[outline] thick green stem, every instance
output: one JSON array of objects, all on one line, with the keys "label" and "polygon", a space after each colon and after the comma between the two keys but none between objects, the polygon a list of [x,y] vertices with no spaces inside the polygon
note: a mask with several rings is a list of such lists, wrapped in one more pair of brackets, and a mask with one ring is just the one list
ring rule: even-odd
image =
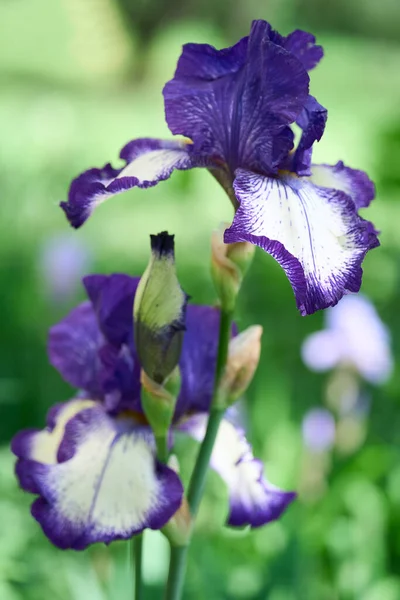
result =
[{"label": "thick green stem", "polygon": [[186,568],[186,561],[188,549],[188,546],[175,546],[171,545],[170,550],[170,561],[168,578],[165,598],[168,600],[180,600],[182,593]]},{"label": "thick green stem", "polygon": [[142,577],[142,565],[143,543],[143,534],[136,536],[133,540],[134,566],[135,564],[135,594],[134,596],[135,600],[143,600],[144,596],[143,594]]},{"label": "thick green stem", "polygon": [[[227,359],[229,342],[231,336],[232,312],[221,311],[218,349],[213,398],[210,414],[204,439],[200,447],[188,489],[187,498],[193,521],[196,516],[204,490],[206,477],[213,447],[217,436],[220,423],[224,414],[224,410],[218,407],[216,403],[219,384],[224,371]],[[171,544],[171,550],[170,567],[167,586],[166,600],[180,600],[182,592],[186,568],[186,560],[189,546],[175,546]]]}]

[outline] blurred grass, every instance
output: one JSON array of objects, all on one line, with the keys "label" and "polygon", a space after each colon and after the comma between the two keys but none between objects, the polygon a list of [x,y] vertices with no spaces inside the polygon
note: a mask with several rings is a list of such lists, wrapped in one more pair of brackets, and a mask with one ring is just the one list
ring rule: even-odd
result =
[{"label": "blurred grass", "polygon": [[[12,459],[6,445],[18,428],[43,425],[46,411],[53,403],[69,397],[72,391],[46,362],[46,329],[83,296],[82,290],[63,304],[52,304],[46,294],[38,259],[45,240],[68,227],[57,202],[65,197],[70,179],[86,168],[110,161],[117,165],[119,149],[132,138],[143,136],[170,137],[163,118],[162,85],[172,75],[182,42],[203,40],[220,46],[232,42],[211,20],[167,22],[154,39],[149,39],[145,54],[128,31],[112,1],[76,2],[21,1],[0,3],[0,128],[2,139],[0,170],[2,234],[0,238],[0,308],[2,316],[0,355],[0,441],[5,445],[0,455],[0,599],[5,600],[129,598],[124,544],[112,544],[110,551],[98,546],[82,554],[54,550],[29,515],[29,498],[18,490],[12,474]],[[221,530],[226,514],[226,493],[215,474],[211,476],[191,554],[186,599],[208,598],[290,600],[395,600],[400,597],[400,470],[399,375],[397,371],[384,389],[374,390],[366,444],[352,457],[334,457],[327,493],[314,501],[299,500],[280,522],[254,532]],[[365,262],[363,290],[372,298],[393,334],[395,357],[399,358],[399,181],[396,175],[400,158],[400,47],[392,42],[365,40],[325,33],[317,38],[325,49],[325,60],[312,76],[312,93],[330,110],[327,131],[315,151],[315,161],[333,163],[339,159],[368,171],[377,183],[377,197],[367,215],[381,231],[382,248],[369,254]],[[264,326],[262,366],[248,393],[249,426],[256,453],[266,461],[270,480],[280,486],[297,489],[303,449],[299,424],[307,408],[321,402],[326,377],[308,373],[300,361],[299,346],[307,334],[321,327],[322,314],[303,319],[297,314],[292,291],[283,273],[270,257],[259,252],[240,297],[237,319],[240,329],[257,322]],[[132,190],[101,207],[83,229],[75,233],[95,256],[93,269],[102,272],[123,271],[136,275],[142,273],[148,258],[148,235],[166,229],[176,234],[178,268],[182,285],[196,303],[213,303],[216,299],[208,274],[210,230],[232,217],[230,204],[207,172],[174,173],[170,180],[150,190]],[[145,572],[150,598],[159,596],[167,565],[165,541],[155,532],[147,536]],[[186,471],[195,446],[184,445]],[[96,17],[87,24],[94,9]]]}]

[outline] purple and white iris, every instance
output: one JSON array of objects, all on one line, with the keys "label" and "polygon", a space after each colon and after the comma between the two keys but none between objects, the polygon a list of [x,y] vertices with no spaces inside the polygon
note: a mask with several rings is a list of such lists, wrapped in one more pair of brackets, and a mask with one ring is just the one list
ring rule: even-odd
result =
[{"label": "purple and white iris", "polygon": [[[139,279],[120,274],[109,275],[92,275],[85,278],[84,283],[90,301],[80,305],[49,331],[49,360],[68,383],[80,390],[70,402],[55,405],[48,413],[46,430],[24,430],[13,438],[12,449],[17,458],[16,472],[22,488],[38,497],[32,504],[32,513],[50,540],[59,547],[80,550],[95,542],[110,542],[117,539],[127,539],[147,528],[158,529],[164,526],[180,507],[183,495],[182,483],[174,470],[156,460],[154,437],[143,413],[140,398],[140,367],[134,343],[133,303]],[[285,492],[273,486],[264,478],[262,464],[255,459],[243,433],[228,420],[224,420],[213,451],[212,464],[228,487],[230,495],[230,512],[227,524],[259,526],[278,518],[296,495],[291,492]],[[198,440],[202,439],[212,396],[218,341],[219,310],[205,306],[188,306],[186,318],[186,330],[180,362],[182,385],[175,412],[172,433],[179,430]]]},{"label": "purple and white iris", "polygon": [[[142,139],[131,141],[122,149],[120,156],[127,164],[116,170],[109,163],[101,169],[89,169],[72,182],[67,202],[60,203],[73,227],[81,226],[99,203],[118,193],[133,187],[148,188],[168,178],[175,169],[182,170],[205,166],[224,187],[235,206],[236,214],[224,237],[226,243],[248,241],[261,247],[278,261],[285,271],[294,291],[298,308],[305,315],[336,304],[345,293],[359,291],[362,274],[361,264],[367,251],[379,245],[374,227],[358,215],[358,209],[368,206],[374,196],[374,186],[365,173],[346,167],[341,161],[334,166],[311,164],[312,144],[322,138],[328,113],[309,92],[309,71],[316,66],[324,53],[312,34],[297,30],[285,38],[275,32],[266,21],[253,21],[249,35],[230,48],[218,50],[208,44],[185,44],[174,78],[165,85],[164,92],[166,119],[171,132],[189,138],[191,142]],[[295,150],[292,125],[298,126],[302,133]]]}]

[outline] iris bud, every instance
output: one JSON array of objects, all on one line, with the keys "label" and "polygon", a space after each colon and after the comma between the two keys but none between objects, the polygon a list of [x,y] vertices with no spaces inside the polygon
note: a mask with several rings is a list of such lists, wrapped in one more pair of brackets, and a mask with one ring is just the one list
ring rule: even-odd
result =
[{"label": "iris bud", "polygon": [[180,286],[175,269],[174,248],[174,236],[165,232],[155,235],[151,235],[151,258],[147,268],[141,279],[135,296],[134,307],[134,320],[135,324],[134,333],[136,347],[142,367],[149,378],[158,384],[162,384],[177,366],[180,357],[185,327],[185,320],[187,297]]},{"label": "iris bud", "polygon": [[143,410],[155,436],[158,460],[165,463],[169,454],[168,433],[173,417],[181,383],[178,364],[181,352],[185,327],[185,320],[187,297],[180,286],[176,275],[174,255],[174,237],[165,232],[151,236],[151,258],[148,266],[139,283],[134,302],[134,335],[136,348],[142,368],[141,373],[141,401]]},{"label": "iris bud", "polygon": [[217,398],[217,403],[221,408],[225,408],[229,406],[239,398],[247,389],[253,378],[255,372],[258,365],[261,351],[261,338],[263,330],[260,325],[253,325],[229,341],[228,355],[226,367],[219,386]]},{"label": "iris bud", "polygon": [[213,232],[211,242],[212,254],[211,267],[211,271],[214,284],[221,302],[222,309],[228,312],[233,311],[235,304],[237,295],[240,289],[244,277],[252,261],[256,247],[248,242],[241,242],[230,244],[225,244],[223,240],[223,232],[227,225],[223,225],[220,229]]}]

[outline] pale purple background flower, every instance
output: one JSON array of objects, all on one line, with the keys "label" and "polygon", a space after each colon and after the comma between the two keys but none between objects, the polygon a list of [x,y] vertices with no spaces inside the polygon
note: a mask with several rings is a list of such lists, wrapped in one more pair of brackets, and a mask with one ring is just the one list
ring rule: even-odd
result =
[{"label": "pale purple background flower", "polygon": [[66,301],[74,296],[81,284],[81,279],[90,269],[92,261],[91,252],[87,245],[72,232],[66,232],[68,233],[58,234],[45,240],[40,250],[39,261],[39,270],[42,281],[44,285],[46,294],[55,302]]},{"label": "pale purple background flower", "polygon": [[340,366],[347,365],[353,368],[367,381],[377,384],[385,382],[391,374],[393,369],[393,359],[390,343],[390,335],[388,329],[381,320],[373,304],[365,297],[361,295],[344,297],[338,305],[327,310],[325,314],[326,326],[324,330],[311,334],[304,342],[302,348],[302,356],[305,363],[309,368],[315,371],[325,371]]},{"label": "pale purple background flower", "polygon": [[323,408],[313,408],[307,412],[302,421],[302,433],[305,446],[311,450],[319,452],[330,449],[334,445],[336,431],[335,420],[331,412]]}]

